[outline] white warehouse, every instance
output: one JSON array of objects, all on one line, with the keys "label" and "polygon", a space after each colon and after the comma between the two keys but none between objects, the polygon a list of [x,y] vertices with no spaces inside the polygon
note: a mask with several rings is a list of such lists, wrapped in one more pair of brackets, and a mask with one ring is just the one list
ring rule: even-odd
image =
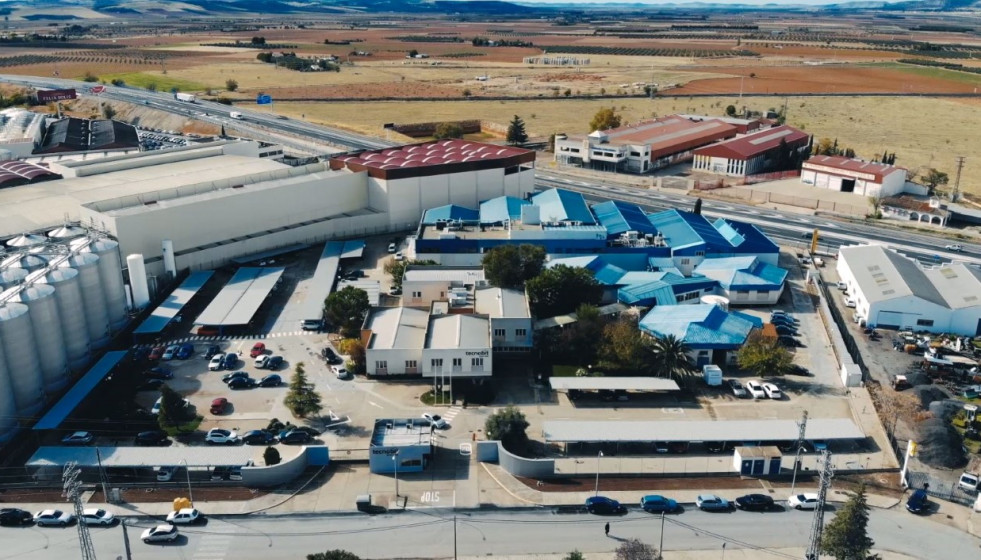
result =
[{"label": "white warehouse", "polygon": [[906,169],[886,164],[869,162],[837,156],[813,156],[802,164],[801,177],[802,183],[820,188],[866,196],[889,197],[903,193],[908,175]]},{"label": "white warehouse", "polygon": [[845,283],[848,293],[856,302],[856,314],[871,326],[886,328],[921,330],[937,333],[950,333],[965,336],[981,336],[981,270],[961,263],[953,263],[926,269],[914,260],[879,245],[860,245],[840,247],[837,269],[841,281]]}]

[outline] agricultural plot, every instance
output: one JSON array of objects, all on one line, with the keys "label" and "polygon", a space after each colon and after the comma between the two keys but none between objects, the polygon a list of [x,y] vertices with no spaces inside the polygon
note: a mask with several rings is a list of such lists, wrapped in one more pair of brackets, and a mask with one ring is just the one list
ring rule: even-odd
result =
[{"label": "agricultural plot", "polygon": [[689,49],[667,48],[645,48],[613,47],[574,45],[548,45],[539,47],[548,53],[596,55],[635,56],[654,56],[704,58],[710,58],[740,56],[750,57],[759,56],[759,53],[743,49]]}]

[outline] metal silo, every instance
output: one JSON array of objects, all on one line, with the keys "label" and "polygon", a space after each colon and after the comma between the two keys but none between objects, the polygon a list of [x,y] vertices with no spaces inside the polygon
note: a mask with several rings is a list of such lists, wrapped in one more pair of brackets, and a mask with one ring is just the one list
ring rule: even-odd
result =
[{"label": "metal silo", "polygon": [[25,248],[45,244],[47,240],[44,236],[33,234],[22,234],[7,241],[6,243],[7,247],[14,248]]},{"label": "metal silo", "polygon": [[39,255],[27,254],[16,254],[9,257],[0,264],[0,268],[18,268],[26,270],[29,272],[45,267],[48,263],[47,259]]},{"label": "metal silo", "polygon": [[53,240],[60,241],[80,237],[85,235],[88,233],[86,229],[75,226],[63,226],[47,232],[47,237]]},{"label": "metal silo", "polygon": [[21,303],[27,304],[32,325],[46,393],[60,391],[68,382],[67,359],[59,311],[55,296],[55,288],[47,284],[37,283],[22,289],[18,295]]},{"label": "metal silo", "polygon": [[7,269],[0,271],[0,291],[3,291],[11,287],[19,285],[29,273],[29,271],[21,268],[7,268]]},{"label": "metal silo", "polygon": [[17,425],[18,417],[16,404],[14,400],[13,392],[7,388],[12,387],[3,351],[2,344],[0,344],[0,386],[6,388],[0,392],[0,442],[4,442],[14,435],[14,429]]},{"label": "metal silo", "polygon": [[18,416],[31,416],[40,411],[43,404],[43,378],[40,369],[40,362],[34,338],[34,334],[27,306],[21,303],[10,302],[0,307],[0,339],[10,381],[10,387],[14,395]]},{"label": "metal silo", "polygon": [[98,266],[99,256],[91,253],[83,253],[72,256],[63,266],[74,268],[78,271],[79,281],[88,329],[90,349],[97,349],[105,346],[109,340],[109,322],[104,293],[101,284],[101,279]]},{"label": "metal silo", "polygon": [[79,283],[79,274],[77,270],[68,267],[51,270],[39,281],[55,287],[54,297],[58,307],[64,347],[69,367],[74,371],[79,371],[87,365],[90,359],[89,346],[89,333],[86,321],[86,314]]},{"label": "metal silo", "polygon": [[90,244],[87,250],[99,256],[99,261],[98,265],[110,324],[113,330],[121,329],[128,320],[126,296],[122,274],[121,261],[117,242],[109,239],[101,239]]}]

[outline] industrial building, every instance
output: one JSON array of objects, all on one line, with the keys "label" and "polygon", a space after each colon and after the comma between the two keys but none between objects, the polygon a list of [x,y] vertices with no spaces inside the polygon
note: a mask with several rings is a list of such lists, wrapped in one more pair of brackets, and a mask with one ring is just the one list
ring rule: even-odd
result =
[{"label": "industrial building", "polygon": [[694,153],[692,169],[733,177],[743,177],[772,170],[781,157],[780,150],[788,150],[783,156],[789,159],[791,150],[802,154],[809,144],[809,136],[804,132],[787,125],[781,125],[776,127],[760,130],[741,136],[696,149]]},{"label": "industrial building", "polygon": [[956,262],[933,267],[923,267],[916,261],[879,245],[842,246],[839,250],[837,271],[851,298],[856,302],[855,313],[859,319],[874,327],[904,329],[969,336],[981,336],[981,270],[967,264]]},{"label": "industrial building", "polygon": [[403,305],[413,307],[429,308],[434,301],[446,300],[452,308],[472,313],[474,306],[474,288],[486,286],[486,280],[481,267],[408,265],[405,270],[402,281]]},{"label": "industrial building", "polygon": [[0,161],[24,158],[32,154],[36,145],[42,137],[44,122],[47,117],[41,114],[18,108],[10,108],[0,110]]},{"label": "industrial building", "polygon": [[815,187],[864,196],[887,197],[898,195],[904,191],[907,178],[907,170],[903,168],[881,163],[869,162],[846,157],[817,155],[811,157],[802,164],[801,182]]},{"label": "industrial building", "polygon": [[698,367],[708,364],[727,365],[734,363],[735,353],[745,342],[751,331],[764,325],[761,319],[746,314],[730,311],[717,304],[699,303],[694,305],[676,306],[656,306],[639,321],[639,327],[642,332],[657,337],[670,335],[685,343],[690,349],[689,360]]},{"label": "industrial building", "polygon": [[434,452],[432,442],[432,428],[429,421],[421,418],[409,418],[405,419],[379,419],[375,421],[370,443],[369,468],[371,473],[395,473],[421,472],[428,466]]},{"label": "industrial building", "polygon": [[33,155],[40,155],[70,152],[83,152],[94,151],[109,154],[117,152],[126,153],[140,150],[139,136],[134,125],[107,119],[91,120],[72,117],[67,117],[56,120],[49,119],[42,138],[33,151]]},{"label": "industrial building", "polygon": [[533,324],[527,296],[524,291],[513,289],[505,289],[493,287],[475,289],[474,297],[476,313],[489,317],[490,321],[492,348],[494,352],[529,352],[533,345]]},{"label": "industrial building", "polygon": [[716,258],[703,260],[694,270],[695,274],[718,282],[717,294],[727,297],[731,305],[775,305],[782,294],[788,273],[785,269],[766,263],[755,257],[744,257]]}]

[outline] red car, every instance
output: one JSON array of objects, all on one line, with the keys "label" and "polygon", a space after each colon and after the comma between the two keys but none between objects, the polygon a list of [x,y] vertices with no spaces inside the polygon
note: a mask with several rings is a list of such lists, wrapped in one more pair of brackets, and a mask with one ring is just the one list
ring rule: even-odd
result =
[{"label": "red car", "polygon": [[223,397],[221,398],[217,398],[212,401],[210,409],[211,413],[216,415],[223,414],[227,408],[228,404],[228,399]]},{"label": "red car", "polygon": [[166,347],[162,346],[157,346],[152,349],[148,357],[149,360],[160,360],[162,356],[166,349]]},{"label": "red car", "polygon": [[216,336],[220,334],[218,328],[213,326],[202,326],[197,329],[196,334],[203,336]]},{"label": "red car", "polygon": [[254,358],[261,355],[265,354],[266,348],[265,344],[261,342],[255,343],[250,352],[250,357]]}]

